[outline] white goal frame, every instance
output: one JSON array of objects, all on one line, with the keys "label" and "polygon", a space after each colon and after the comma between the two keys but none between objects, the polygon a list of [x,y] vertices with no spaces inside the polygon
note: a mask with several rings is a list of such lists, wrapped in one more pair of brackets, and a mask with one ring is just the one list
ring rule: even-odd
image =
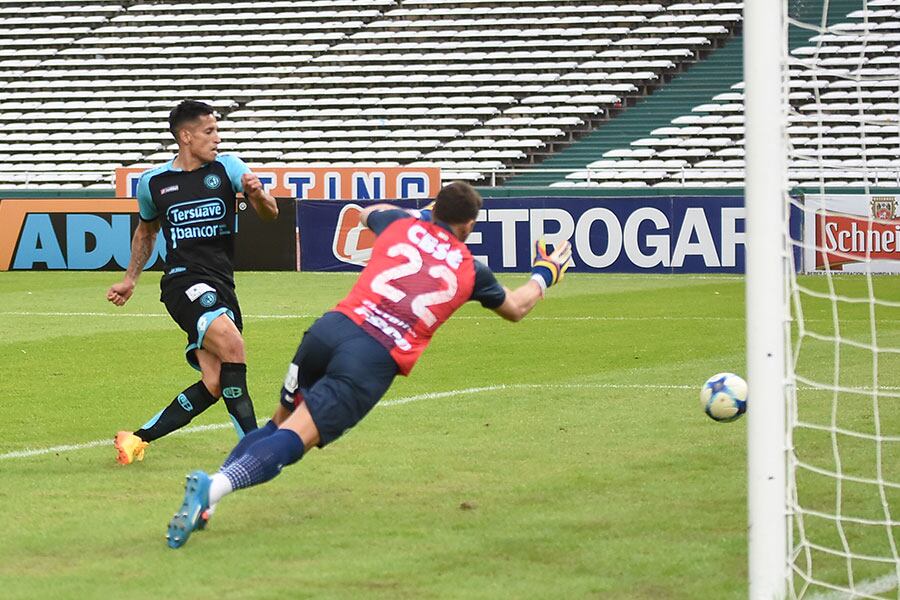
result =
[{"label": "white goal frame", "polygon": [[789,573],[788,553],[786,396],[787,286],[787,204],[784,199],[787,182],[785,130],[787,110],[784,55],[787,27],[782,0],[747,0],[744,6],[745,151],[746,261],[747,370],[750,405],[748,412],[748,512],[749,596],[752,600],[784,599]]}]

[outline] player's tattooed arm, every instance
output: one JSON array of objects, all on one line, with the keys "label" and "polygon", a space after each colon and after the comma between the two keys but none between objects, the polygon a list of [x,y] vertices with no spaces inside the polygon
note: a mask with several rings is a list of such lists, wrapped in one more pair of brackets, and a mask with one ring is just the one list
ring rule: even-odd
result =
[{"label": "player's tattooed arm", "polygon": [[121,282],[111,286],[107,293],[107,300],[118,306],[122,306],[129,300],[132,295],[138,279],[152,253],[160,227],[158,220],[148,222],[141,220],[136,228],[131,245],[131,256],[125,276]]}]

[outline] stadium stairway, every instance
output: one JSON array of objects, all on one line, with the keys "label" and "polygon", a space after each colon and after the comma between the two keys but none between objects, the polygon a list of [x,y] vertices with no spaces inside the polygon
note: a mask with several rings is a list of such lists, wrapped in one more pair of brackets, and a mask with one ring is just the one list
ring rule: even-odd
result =
[{"label": "stadium stairway", "polygon": [[[588,163],[602,158],[605,152],[619,148],[628,147],[631,141],[644,137],[649,137],[652,130],[669,125],[672,119],[691,112],[692,107],[708,102],[717,94],[728,91],[731,85],[742,80],[742,50],[743,38],[740,34],[730,38],[723,46],[712,51],[706,59],[696,62],[685,71],[675,76],[669,83],[658,88],[650,95],[640,99],[632,106],[624,108],[620,113],[570,146],[543,161],[538,166],[543,169],[584,169]],[[519,187],[543,186],[565,179],[565,173],[535,173],[523,173],[504,182],[503,187]]]},{"label": "stadium stairway", "polygon": [[[739,33],[728,39],[724,45],[714,50],[704,59],[700,60],[646,97],[640,99],[632,106],[623,108],[618,114],[568,147],[550,156],[535,166],[541,169],[582,170],[589,163],[603,158],[604,153],[614,149],[627,148],[632,141],[649,136],[654,129],[670,125],[673,119],[690,113],[693,107],[709,102],[718,94],[729,91],[731,86],[743,80],[743,35]],[[552,173],[521,173],[504,181],[501,187],[542,187],[565,179],[566,172]],[[791,3],[791,16],[804,22],[816,22],[821,16],[823,0],[813,0],[808,2]],[[847,14],[862,7],[861,0],[829,0],[828,25],[844,20]],[[790,49],[809,44],[809,37],[815,33],[791,26]]]}]

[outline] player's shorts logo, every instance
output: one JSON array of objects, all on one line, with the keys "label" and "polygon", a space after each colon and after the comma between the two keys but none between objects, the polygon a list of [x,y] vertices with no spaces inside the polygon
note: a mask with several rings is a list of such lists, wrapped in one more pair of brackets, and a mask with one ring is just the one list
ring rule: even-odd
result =
[{"label": "player's shorts logo", "polygon": [[200,296],[199,301],[202,307],[208,308],[214,305],[216,301],[217,297],[215,292],[207,291]]},{"label": "player's shorts logo", "polygon": [[216,189],[220,187],[221,183],[220,177],[214,174],[209,174],[204,179],[204,183],[207,188],[212,189]]}]

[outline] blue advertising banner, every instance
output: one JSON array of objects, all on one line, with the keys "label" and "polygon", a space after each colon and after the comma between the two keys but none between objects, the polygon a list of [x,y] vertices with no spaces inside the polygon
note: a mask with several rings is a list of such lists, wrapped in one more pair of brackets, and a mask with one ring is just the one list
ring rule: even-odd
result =
[{"label": "blue advertising banner", "polygon": [[[131,238],[139,222],[137,201],[132,199],[17,198],[0,200],[0,271],[11,270],[121,270],[127,268],[131,255]],[[293,270],[297,268],[294,199],[279,199],[280,214],[275,222],[263,222],[245,202],[239,202],[240,228],[236,240],[235,270]],[[165,239],[160,233],[145,269],[162,269],[165,252]]]},{"label": "blue advertising banner", "polygon": [[[525,198],[485,198],[475,231],[466,242],[473,254],[496,272],[530,270],[532,242],[543,236],[551,246],[565,240],[572,241],[574,263],[569,272],[676,273],[743,273],[745,262],[745,216],[742,197],[653,197],[601,198],[531,197]],[[359,224],[358,213],[367,203],[304,200],[299,203],[299,226],[301,242],[301,269],[316,271],[358,270],[368,259],[375,236]],[[408,201],[404,206],[415,207],[425,201]],[[800,229],[795,221],[791,229]]]}]

